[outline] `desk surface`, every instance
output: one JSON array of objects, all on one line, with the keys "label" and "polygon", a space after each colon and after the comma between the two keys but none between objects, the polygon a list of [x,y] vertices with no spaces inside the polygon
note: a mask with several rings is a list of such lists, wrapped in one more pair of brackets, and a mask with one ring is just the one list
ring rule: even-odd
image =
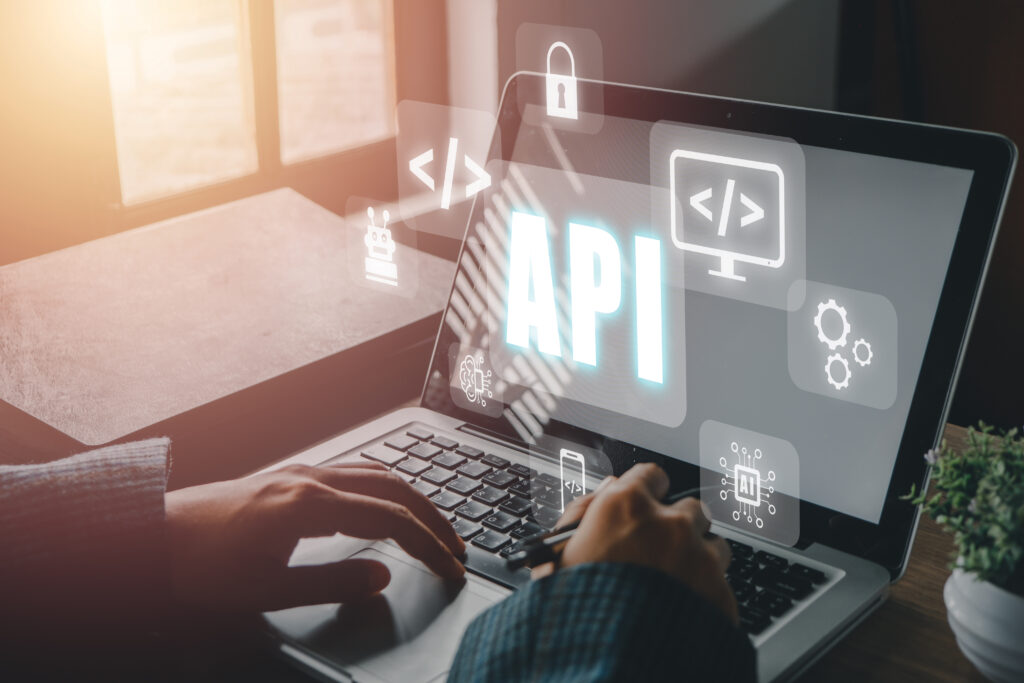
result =
[{"label": "desk surface", "polygon": [[358,223],[346,221],[287,187],[2,267],[0,271],[0,346],[5,361],[0,365],[0,399],[82,443],[103,444],[351,348],[441,311],[455,270],[452,263],[401,245],[393,255],[401,287],[378,286],[363,277],[365,214]]},{"label": "desk surface", "polygon": [[[981,681],[985,680],[960,651],[948,624],[942,594],[943,586],[950,572],[947,566],[953,547],[952,540],[929,518],[922,516],[907,571],[903,579],[893,586],[888,600],[851,634],[825,655],[802,679],[809,681],[900,681],[917,680],[940,681]],[[957,448],[964,442],[966,429],[948,424],[945,433],[946,439]]]}]

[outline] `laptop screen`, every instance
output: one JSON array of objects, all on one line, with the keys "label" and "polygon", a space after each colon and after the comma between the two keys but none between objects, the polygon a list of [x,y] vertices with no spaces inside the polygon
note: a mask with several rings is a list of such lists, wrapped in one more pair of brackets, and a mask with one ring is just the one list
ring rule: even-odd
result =
[{"label": "laptop screen", "polygon": [[745,515],[759,506],[769,488],[875,524],[880,517],[972,179],[970,170],[807,145],[799,141],[667,120],[639,120],[610,116],[564,120],[547,117],[542,107],[520,102],[514,131],[505,126],[486,168],[493,182],[476,199],[425,393],[426,405],[521,442],[536,443],[547,435],[587,435],[588,446],[614,454],[637,448],[720,473]]}]

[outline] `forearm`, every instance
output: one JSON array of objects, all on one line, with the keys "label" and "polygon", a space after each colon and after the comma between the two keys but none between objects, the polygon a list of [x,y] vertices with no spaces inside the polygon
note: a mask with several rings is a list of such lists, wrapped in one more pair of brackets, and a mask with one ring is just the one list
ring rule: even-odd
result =
[{"label": "forearm", "polygon": [[756,680],[755,659],[749,640],[729,622],[723,613],[680,582],[659,571],[634,565],[591,564],[560,571],[533,583],[479,617],[469,627],[461,645],[450,676],[450,681],[661,680]]},{"label": "forearm", "polygon": [[97,450],[46,464],[22,466],[0,466],[0,545],[3,549],[3,560],[0,564],[0,604],[4,605],[6,627],[24,634],[41,627],[51,632],[63,626],[129,625],[163,605],[168,593],[164,541],[164,500],[170,444],[167,439],[154,439]]}]

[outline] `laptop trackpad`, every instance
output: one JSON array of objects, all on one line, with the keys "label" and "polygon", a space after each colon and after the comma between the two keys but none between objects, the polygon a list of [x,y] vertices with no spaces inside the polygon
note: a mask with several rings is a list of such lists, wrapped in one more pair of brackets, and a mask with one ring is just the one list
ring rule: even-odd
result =
[{"label": "laptop trackpad", "polygon": [[471,576],[461,585],[441,580],[419,563],[389,545],[379,544],[355,553],[352,557],[378,560],[386,564],[391,573],[391,582],[381,594],[361,603],[342,605],[325,605],[297,608],[266,614],[267,620],[292,642],[306,647],[320,657],[336,664],[359,680],[403,681],[430,681],[448,671],[464,629],[476,615],[508,593]]}]

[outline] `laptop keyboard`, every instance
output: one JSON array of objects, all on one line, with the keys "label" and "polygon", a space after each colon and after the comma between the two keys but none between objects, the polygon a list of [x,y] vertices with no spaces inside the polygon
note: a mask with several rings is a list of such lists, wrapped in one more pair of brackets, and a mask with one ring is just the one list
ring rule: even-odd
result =
[{"label": "laptop keyboard", "polygon": [[761,550],[756,551],[750,546],[735,540],[728,540],[732,553],[732,560],[727,571],[727,579],[735,594],[742,628],[752,635],[759,634],[768,628],[774,620],[779,619],[812,594],[816,587],[826,582],[827,577],[824,572]]},{"label": "laptop keyboard", "polygon": [[[504,558],[518,549],[519,540],[552,528],[561,515],[561,494],[557,478],[493,453],[489,453],[421,425],[416,425],[357,450],[361,457],[383,464],[407,480],[446,515],[461,538],[498,562],[488,561],[470,548],[467,568],[510,586],[528,580],[528,573],[522,569],[514,580],[504,568]],[[825,573],[734,540],[729,540],[733,555],[726,577],[736,596],[742,628],[752,635],[759,634],[809,596],[828,579]]]},{"label": "laptop keyboard", "polygon": [[[561,495],[558,478],[547,474],[541,474],[526,465],[467,444],[460,443],[457,439],[421,425],[415,425],[401,432],[389,435],[380,442],[360,448],[358,452],[361,457],[380,463],[402,476],[427,497],[451,520],[458,535],[469,544],[502,560],[517,549],[518,540],[552,528],[561,515]],[[474,566],[474,554],[470,553],[467,567],[494,578],[493,563],[486,567]],[[508,576],[498,579],[508,584]]]}]

